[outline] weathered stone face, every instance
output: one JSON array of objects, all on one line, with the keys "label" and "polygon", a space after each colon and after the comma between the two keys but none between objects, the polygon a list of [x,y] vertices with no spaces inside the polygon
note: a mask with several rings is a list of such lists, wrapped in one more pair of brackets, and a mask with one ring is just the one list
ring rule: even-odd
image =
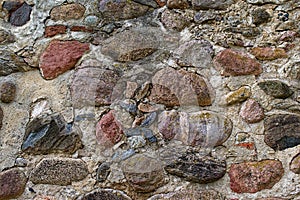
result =
[{"label": "weathered stone face", "polygon": [[283,99],[287,98],[293,94],[293,92],[288,85],[280,81],[276,80],[268,80],[266,81],[265,81],[258,83],[258,86],[267,94],[272,96],[276,98],[280,98]]},{"label": "weathered stone face", "polygon": [[260,121],[264,118],[264,111],[263,109],[258,102],[252,99],[249,99],[243,104],[240,111],[240,115],[244,121],[245,120],[248,123],[256,123]]},{"label": "weathered stone face", "polygon": [[5,50],[1,50],[0,53],[0,64],[1,62],[0,69],[0,76],[6,76],[10,74],[18,72],[22,72],[29,71],[31,68],[25,62],[23,58],[9,51]]},{"label": "weathered stone face", "polygon": [[98,199],[105,200],[132,200],[128,196],[124,194],[120,191],[105,189],[107,190],[97,190],[90,193],[86,194],[78,199],[79,200],[100,200]]},{"label": "weathered stone face", "polygon": [[85,12],[85,8],[83,5],[75,3],[70,3],[72,4],[66,4],[55,7],[51,10],[50,15],[51,19],[55,20],[53,21],[63,20],[65,21],[73,19],[77,20],[78,19],[82,18]]},{"label": "weathered stone face", "polygon": [[298,174],[300,174],[300,154],[297,154],[297,155],[293,157],[292,161],[290,163],[290,170],[295,173]]},{"label": "weathered stone face", "polygon": [[0,100],[5,103],[9,103],[13,101],[15,99],[16,93],[16,85],[14,83],[10,82],[3,82],[0,86]]},{"label": "weathered stone face", "polygon": [[234,2],[232,1],[234,0],[217,0],[213,1],[207,0],[192,0],[192,4],[194,9],[199,10],[203,10],[214,9],[221,10],[225,9]]},{"label": "weathered stone face", "polygon": [[256,47],[252,49],[251,48],[251,52],[257,59],[262,60],[274,60],[280,58],[286,58],[287,56],[287,55],[284,49],[280,48],[276,48],[274,49],[267,47],[264,48],[260,47]]}]

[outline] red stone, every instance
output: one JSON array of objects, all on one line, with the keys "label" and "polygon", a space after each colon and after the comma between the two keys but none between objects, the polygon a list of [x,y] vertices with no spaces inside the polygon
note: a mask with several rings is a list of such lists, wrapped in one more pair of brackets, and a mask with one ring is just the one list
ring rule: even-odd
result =
[{"label": "red stone", "polygon": [[71,31],[78,32],[93,32],[93,29],[89,28],[90,27],[80,26],[72,26],[71,29]]},{"label": "red stone", "polygon": [[255,123],[261,121],[264,117],[264,111],[263,109],[258,102],[252,99],[248,99],[242,106],[241,108],[240,115],[243,119],[244,120],[248,123]]},{"label": "red stone", "polygon": [[232,164],[229,171],[230,183],[231,190],[237,193],[255,193],[262,190],[266,189],[270,189],[280,180],[284,173],[284,170],[281,162],[276,160],[264,160],[257,162],[247,162],[236,164]]},{"label": "red stone", "polygon": [[46,49],[43,53],[40,58],[40,66],[41,72],[44,78],[47,79],[53,79],[57,77],[58,75],[62,74],[68,70],[72,69],[76,65],[77,61],[81,58],[84,53],[89,50],[89,44],[85,43],[81,43],[77,41],[74,40],[70,41],[65,41],[53,40]]},{"label": "red stone", "polygon": [[274,60],[280,58],[286,58],[287,56],[287,55],[284,49],[280,48],[261,47],[260,47],[256,47],[252,49],[251,50],[251,54],[253,54],[257,59],[262,60]]},{"label": "red stone", "polygon": [[258,75],[262,73],[262,68],[260,63],[246,55],[240,52],[235,51],[230,49],[227,49],[222,51],[215,57],[214,62],[215,65],[218,70],[222,72],[220,73],[225,76],[231,76],[250,75]]},{"label": "red stone", "polygon": [[250,150],[254,150],[255,148],[255,144],[254,143],[246,142],[245,143],[241,143],[234,145],[236,146],[243,147]]},{"label": "red stone", "polygon": [[101,118],[96,127],[96,136],[98,143],[107,147],[112,146],[121,140],[122,136],[123,136],[123,132],[122,128],[120,124],[115,118],[113,111],[110,111]]},{"label": "red stone", "polygon": [[52,26],[47,26],[45,29],[45,37],[52,37],[58,34],[62,34],[66,33],[67,29],[67,27],[63,25],[54,25]]}]

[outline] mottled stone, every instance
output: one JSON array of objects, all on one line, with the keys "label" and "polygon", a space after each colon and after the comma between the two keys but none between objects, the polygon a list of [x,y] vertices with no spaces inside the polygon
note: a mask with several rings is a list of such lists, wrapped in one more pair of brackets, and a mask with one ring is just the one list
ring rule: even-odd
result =
[{"label": "mottled stone", "polygon": [[191,21],[185,16],[181,13],[176,12],[172,10],[168,10],[168,9],[164,11],[161,16],[161,21],[164,26],[168,29],[170,29],[178,31],[184,30],[183,29],[191,24]]},{"label": "mottled stone", "polygon": [[5,103],[9,103],[13,101],[15,99],[16,93],[16,85],[12,82],[3,82],[0,86],[0,100]]},{"label": "mottled stone", "polygon": [[124,100],[119,102],[119,104],[121,107],[122,108],[128,112],[132,114],[136,114],[137,110],[137,106],[135,101],[131,99],[126,99]]},{"label": "mottled stone", "polygon": [[233,104],[242,102],[249,98],[251,95],[251,88],[248,86],[243,86],[238,89],[227,94],[225,98],[226,98],[226,101],[227,105],[231,105]]},{"label": "mottled stone", "polygon": [[120,141],[123,135],[123,131],[121,125],[116,119],[114,115],[114,111],[109,111],[108,113],[103,116],[97,124],[96,131],[96,137],[99,144],[103,145],[108,147],[113,145]]},{"label": "mottled stone", "polygon": [[287,98],[293,94],[293,92],[288,85],[280,81],[276,80],[266,80],[268,81],[263,81],[259,83],[258,84],[259,87],[267,94],[276,98],[280,98],[283,99]]},{"label": "mottled stone", "polygon": [[104,162],[105,163],[101,163],[98,168],[96,174],[96,180],[99,182],[104,182],[107,178],[110,172],[110,163]]},{"label": "mottled stone", "polygon": [[82,147],[81,136],[81,132],[79,128],[72,124],[68,124],[60,114],[55,113],[51,115],[42,115],[34,119],[27,124],[25,133],[23,141],[21,148],[24,152],[31,154],[48,154],[58,152],[62,152],[72,154],[77,150]]},{"label": "mottled stone", "polygon": [[204,68],[208,68],[212,66],[212,57],[214,54],[213,46],[208,41],[204,40],[194,40],[187,42],[179,46],[180,47],[173,52],[175,53],[173,53],[178,65],[183,66],[193,67]]},{"label": "mottled stone", "polygon": [[262,190],[266,189],[270,189],[280,180],[284,173],[284,170],[281,162],[276,160],[265,160],[257,162],[247,162],[236,164],[232,164],[229,171],[230,183],[231,190],[237,193],[255,193]]},{"label": "mottled stone", "polygon": [[0,30],[0,45],[11,43],[15,42],[15,37],[11,32],[1,29]]},{"label": "mottled stone", "polygon": [[17,26],[22,26],[26,24],[30,19],[30,15],[32,10],[32,7],[25,2],[19,8],[12,12],[9,18],[9,21],[12,25]]},{"label": "mottled stone", "polygon": [[226,9],[229,5],[233,4],[235,2],[232,0],[213,0],[215,1],[207,0],[192,0],[192,4],[194,9],[199,10],[206,10],[211,9],[222,10]]},{"label": "mottled stone", "polygon": [[3,120],[4,116],[2,108],[0,106],[0,131],[3,125]]},{"label": "mottled stone", "polygon": [[155,8],[159,7],[158,6],[157,2],[154,0],[133,0],[133,1],[143,5],[149,6]]},{"label": "mottled stone", "polygon": [[122,192],[117,190],[107,189],[102,189],[100,190],[96,190],[91,192],[84,195],[79,198],[76,199],[80,200],[131,200],[131,198],[130,198]]},{"label": "mottled stone", "polygon": [[298,33],[294,31],[286,31],[282,33],[278,39],[278,41],[291,42],[293,42],[297,36]]},{"label": "mottled stone", "polygon": [[252,54],[259,60],[274,60],[280,58],[287,58],[287,55],[284,49],[280,48],[262,47],[256,47],[251,49],[251,54]]},{"label": "mottled stone", "polygon": [[16,168],[14,168],[1,172],[0,173],[0,199],[3,200],[11,199],[19,197],[24,191],[26,186],[27,181],[27,177],[25,176],[24,172]]},{"label": "mottled stone", "polygon": [[187,0],[168,0],[167,3],[167,7],[170,9],[185,9],[190,7],[190,6]]},{"label": "mottled stone", "polygon": [[264,118],[264,111],[260,104],[256,101],[252,99],[249,99],[245,102],[244,102],[242,106],[239,114],[242,118],[244,120],[248,123],[256,123],[260,121]]},{"label": "mottled stone", "polygon": [[225,197],[220,193],[214,190],[206,190],[192,189],[188,189],[190,190],[185,190],[167,193],[168,194],[161,194],[155,195],[148,199],[149,200],[197,200],[226,200],[226,197]]},{"label": "mottled stone", "polygon": [[128,182],[133,188],[135,191],[140,192],[149,192],[153,191],[159,187],[164,183],[164,174],[163,169],[160,162],[156,159],[150,157],[144,154],[138,154],[132,157],[131,157],[122,163],[122,170]]},{"label": "mottled stone", "polygon": [[249,38],[253,38],[260,35],[261,34],[261,30],[257,27],[229,27],[224,29],[226,30],[224,31],[228,31],[234,33],[239,33],[243,35],[245,37]]},{"label": "mottled stone", "polygon": [[251,13],[252,15],[253,24],[258,25],[269,22],[271,18],[270,14],[263,8],[258,8],[256,9]]},{"label": "mottled stone", "polygon": [[6,76],[13,73],[19,72],[23,72],[28,71],[31,69],[24,60],[23,58],[9,51],[5,50],[0,50],[0,76]]},{"label": "mottled stone", "polygon": [[249,75],[253,74],[254,75],[258,75],[262,73],[262,69],[261,64],[256,61],[256,60],[251,58],[247,55],[244,55],[243,53],[235,51],[230,49],[226,49],[217,54],[217,55],[214,60],[215,65],[219,70],[223,76],[232,76]]},{"label": "mottled stone", "polygon": [[30,181],[31,181],[35,184],[40,184],[63,185],[70,185],[72,182],[79,181],[85,178],[88,174],[88,169],[86,163],[79,159],[63,158],[45,158],[40,161],[32,171],[30,175]]},{"label": "mottled stone", "polygon": [[207,84],[205,80],[200,76],[194,73],[188,72],[184,70],[177,70],[167,67],[157,72],[152,78],[153,87],[150,94],[149,99],[153,102],[159,104],[163,104],[168,107],[192,105],[205,106],[211,105],[212,102],[210,89]]},{"label": "mottled stone", "polygon": [[300,154],[296,154],[298,155],[294,156],[290,163],[290,170],[295,173],[298,174],[300,174]]},{"label": "mottled stone", "polygon": [[100,12],[104,18],[110,21],[114,21],[130,19],[139,17],[145,14],[149,9],[149,7],[145,5],[140,4],[133,1],[121,0],[101,0],[99,3],[98,8]]},{"label": "mottled stone", "polygon": [[52,40],[41,56],[40,58],[40,62],[39,67],[44,78],[47,79],[53,79],[57,77],[59,75],[73,68],[77,62],[83,55],[85,52],[89,50],[89,44],[85,43],[81,43],[77,41],[66,41]]},{"label": "mottled stone", "polygon": [[165,166],[165,170],[169,173],[183,178],[189,181],[203,184],[204,183],[210,183],[215,181],[221,178],[225,175],[226,171],[226,161],[224,160],[222,161],[212,157],[206,156],[199,156],[194,152],[189,152],[184,155],[173,161],[172,163]]},{"label": "mottled stone", "polygon": [[65,4],[55,7],[51,10],[50,15],[51,19],[55,21],[62,20],[66,21],[69,20],[74,19],[76,20],[82,18],[84,14],[86,9],[85,8],[83,5],[76,3],[73,3],[69,4]]},{"label": "mottled stone", "polygon": [[67,27],[63,25],[55,25],[51,26],[47,26],[45,29],[45,34],[44,32],[45,37],[52,37],[59,34],[65,34],[67,30]]},{"label": "mottled stone", "polygon": [[204,10],[206,11],[201,11],[197,12],[194,16],[194,21],[197,23],[201,24],[207,22],[211,20],[213,20],[217,18],[217,14],[214,11],[210,10]]},{"label": "mottled stone", "polygon": [[108,39],[104,41],[101,51],[103,54],[111,56],[114,59],[122,62],[139,60],[151,54],[157,50],[159,44],[157,39],[155,35],[150,32],[146,32],[142,29],[140,30],[127,30],[123,32],[119,33]]},{"label": "mottled stone", "polygon": [[72,80],[71,89],[72,102],[74,107],[78,108],[90,105],[93,106],[99,106],[110,105],[112,102],[112,95],[114,88],[116,84],[120,78],[120,74],[117,71],[106,69],[99,67],[86,67],[84,68],[80,68],[76,71]]},{"label": "mottled stone", "polygon": [[157,111],[163,109],[162,107],[156,104],[152,104],[151,102],[149,103],[141,103],[138,105],[138,109],[143,112],[148,113]]}]

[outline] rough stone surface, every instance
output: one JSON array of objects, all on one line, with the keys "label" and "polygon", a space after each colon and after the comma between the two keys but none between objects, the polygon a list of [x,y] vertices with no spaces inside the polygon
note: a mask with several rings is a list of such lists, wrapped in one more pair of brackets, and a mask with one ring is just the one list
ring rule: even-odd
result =
[{"label": "rough stone surface", "polygon": [[259,60],[274,60],[280,58],[286,58],[287,56],[287,54],[284,49],[280,48],[261,47],[260,47],[256,47],[251,49],[251,54],[252,54]]},{"label": "rough stone surface", "polygon": [[24,192],[27,181],[27,177],[25,176],[24,172],[16,168],[14,168],[1,172],[0,173],[0,199],[4,200],[9,199],[16,198],[22,194]]},{"label": "rough stone surface", "polygon": [[208,183],[213,182],[221,178],[225,175],[226,171],[226,161],[224,161],[218,160],[212,157],[207,156],[201,157],[196,154],[197,153],[191,152],[189,152],[184,155],[173,161],[172,163],[165,166],[165,170],[169,173],[183,178],[189,181],[199,183]]},{"label": "rough stone surface", "polygon": [[271,189],[281,178],[283,176],[284,170],[281,162],[276,160],[265,160],[257,162],[247,162],[236,164],[231,165],[229,172],[230,180],[230,186],[233,191],[237,193],[255,193],[262,190],[267,189]]},{"label": "rough stone surface", "polygon": [[259,9],[255,9],[252,13],[252,16],[253,24],[258,25],[269,22],[271,17],[269,13],[264,9],[260,8],[257,8]]},{"label": "rough stone surface", "polygon": [[207,0],[192,0],[192,4],[194,9],[199,10],[203,10],[214,9],[221,10],[225,9],[234,2],[231,0],[217,0],[213,1]]},{"label": "rough stone surface", "polygon": [[222,51],[218,54],[217,55],[214,60],[215,66],[220,70],[222,75],[227,76],[233,76],[248,75],[252,74],[254,75],[258,75],[262,73],[262,69],[261,64],[256,61],[256,60],[251,58],[248,56],[236,51],[229,49],[227,49]]},{"label": "rough stone surface", "polygon": [[176,12],[172,10],[166,10],[162,13],[161,20],[161,21],[166,28],[169,29],[179,31],[183,30],[185,27],[189,26],[191,22],[190,21],[187,17],[180,13]]},{"label": "rough stone surface", "polygon": [[113,111],[110,111],[102,117],[100,121],[97,124],[96,131],[96,135],[98,143],[105,146],[111,146],[120,141],[123,135],[123,131],[121,125],[116,119]]},{"label": "rough stone surface", "polygon": [[149,9],[149,7],[135,2],[134,1],[118,0],[100,0],[99,3],[98,8],[100,12],[103,16],[105,18],[109,21],[125,20],[128,19],[136,18],[145,14]]},{"label": "rough stone surface", "polygon": [[190,7],[190,6],[187,0],[168,0],[167,3],[167,7],[171,9],[185,9]]},{"label": "rough stone surface", "polygon": [[0,30],[0,43],[1,45],[15,42],[15,37],[11,32],[1,29]]},{"label": "rough stone surface", "polygon": [[144,154],[137,154],[123,162],[122,166],[122,170],[126,178],[129,183],[133,188],[135,191],[144,192],[149,192],[154,190],[161,186],[164,182],[164,176],[163,169],[160,162],[159,161]]},{"label": "rough stone surface", "polygon": [[298,174],[300,174],[300,154],[297,154],[297,155],[293,157],[292,161],[290,163],[290,170],[295,173]]},{"label": "rough stone surface", "polygon": [[242,102],[249,98],[251,95],[251,88],[248,86],[243,86],[238,89],[227,94],[226,97],[226,102],[228,105],[232,105],[233,104]]},{"label": "rough stone surface", "polygon": [[5,103],[9,103],[13,101],[15,99],[16,93],[16,85],[12,82],[3,82],[0,86],[0,100]]},{"label": "rough stone surface", "polygon": [[32,10],[32,7],[25,2],[18,9],[11,13],[9,20],[10,23],[15,26],[22,26],[26,24],[30,19],[30,15]]},{"label": "rough stone surface", "polygon": [[88,175],[88,171],[86,163],[79,159],[63,158],[46,158],[39,162],[36,166],[32,171],[30,175],[30,181],[31,181],[35,184],[42,184],[63,185],[68,185],[75,181],[79,181],[83,179]]},{"label": "rough stone surface", "polygon": [[249,99],[243,104],[240,111],[240,115],[244,121],[245,120],[248,123],[256,123],[260,121],[264,118],[264,111],[260,104],[256,101],[253,99]]},{"label": "rough stone surface", "polygon": [[82,18],[85,12],[85,8],[83,5],[75,3],[70,3],[72,4],[64,4],[53,8],[50,13],[50,17],[55,21],[61,20],[65,21],[73,19],[77,20],[78,19]]},{"label": "rough stone surface", "polygon": [[107,189],[103,190],[97,190],[89,193],[77,199],[80,200],[131,200],[131,198],[130,198],[126,195],[120,191],[113,190]]},{"label": "rough stone surface", "polygon": [[149,98],[152,102],[159,104],[163,104],[169,107],[178,106],[193,105],[206,106],[211,105],[212,101],[211,96],[212,95],[205,80],[200,76],[196,74],[188,72],[184,70],[176,70],[170,67],[166,67],[155,74],[152,79],[153,88],[152,89]]},{"label": "rough stone surface", "polygon": [[154,34],[149,33],[145,34],[144,30],[129,30],[121,33],[117,34],[113,37],[105,41],[101,51],[103,54],[111,56],[114,59],[122,62],[139,60],[151,54],[158,49],[158,42]]},{"label": "rough stone surface", "polygon": [[55,25],[51,26],[47,26],[45,29],[45,37],[52,37],[59,34],[65,34],[67,30],[67,27],[63,25]]},{"label": "rough stone surface", "polygon": [[81,131],[75,125],[66,123],[61,115],[56,113],[48,116],[40,116],[34,119],[27,124],[23,142],[21,149],[25,152],[32,154],[47,154],[55,152],[62,152],[72,154],[77,150],[82,147],[81,136]]},{"label": "rough stone surface", "polygon": [[0,109],[0,131],[3,125],[3,122],[4,114],[1,106]]},{"label": "rough stone surface", "polygon": [[22,57],[18,56],[15,54],[9,51],[5,50],[1,50],[0,53],[0,64],[1,62],[0,69],[0,76],[6,76],[13,73],[19,72],[23,72],[27,71],[31,69],[27,64]]},{"label": "rough stone surface", "polygon": [[40,59],[40,65],[39,65],[42,74],[45,79],[53,79],[57,77],[59,75],[73,68],[77,62],[82,56],[85,52],[89,50],[89,44],[85,43],[81,43],[77,41],[64,41],[52,40],[41,56]]},{"label": "rough stone surface", "polygon": [[272,96],[276,98],[280,98],[283,99],[287,98],[293,94],[293,92],[288,85],[280,81],[276,80],[268,80],[266,81],[265,81],[258,83],[258,86],[267,94]]}]

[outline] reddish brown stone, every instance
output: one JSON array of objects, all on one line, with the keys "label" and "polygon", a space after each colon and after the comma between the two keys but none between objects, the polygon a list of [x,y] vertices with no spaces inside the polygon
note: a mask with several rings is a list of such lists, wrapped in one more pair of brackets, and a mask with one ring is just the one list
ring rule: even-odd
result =
[{"label": "reddish brown stone", "polygon": [[160,7],[164,7],[162,6],[166,5],[166,1],[168,0],[155,0]]},{"label": "reddish brown stone", "polygon": [[222,51],[215,57],[214,62],[216,68],[220,70],[222,75],[227,76],[232,76],[249,75],[253,74],[254,75],[258,75],[262,73],[262,68],[260,63],[259,63],[255,60],[244,54],[230,49],[225,49],[227,50]]},{"label": "reddish brown stone", "polygon": [[0,106],[0,130],[2,128],[3,122],[3,118],[4,116],[2,108]]},{"label": "reddish brown stone", "polygon": [[299,154],[295,156],[292,160],[290,164],[290,170],[295,173],[298,174],[300,174],[300,152]]},{"label": "reddish brown stone", "polygon": [[85,8],[83,5],[75,3],[70,3],[72,4],[67,4],[58,6],[53,8],[50,13],[50,16],[54,21],[63,20],[65,21],[73,19],[79,19],[83,16],[85,12]]},{"label": "reddish brown stone", "polygon": [[0,173],[0,199],[3,200],[14,198],[18,197],[19,196],[24,192],[27,181],[27,179],[24,173],[20,170],[16,168],[15,169],[11,169]]},{"label": "reddish brown stone", "polygon": [[246,162],[237,164],[233,164],[230,168],[229,172],[230,182],[230,186],[232,190],[237,193],[255,193],[262,190],[266,189],[270,189],[280,180],[284,173],[284,170],[281,162],[276,160],[264,160],[257,162]]},{"label": "reddish brown stone", "polygon": [[243,119],[244,120],[248,123],[255,123],[261,121],[264,117],[264,111],[263,109],[258,102],[252,99],[249,99],[243,104],[241,108],[240,115]]},{"label": "reddish brown stone", "polygon": [[93,29],[89,28],[90,27],[80,26],[73,26],[72,28],[71,26],[71,31],[78,32],[93,32]]},{"label": "reddish brown stone", "polygon": [[47,79],[53,79],[57,77],[59,75],[74,67],[77,62],[82,56],[85,52],[89,50],[89,44],[85,43],[81,43],[77,41],[65,41],[53,40],[46,49],[43,53],[40,58],[40,66],[41,72],[44,78]]},{"label": "reddish brown stone", "polygon": [[63,25],[54,25],[52,26],[47,26],[45,29],[45,37],[52,37],[58,34],[62,34],[66,33],[67,29],[67,27]]},{"label": "reddish brown stone", "polygon": [[119,122],[115,119],[114,112],[112,111],[110,111],[101,118],[96,127],[96,136],[98,143],[107,147],[111,146],[115,144],[120,141],[123,135],[123,131],[121,126]]},{"label": "reddish brown stone", "polygon": [[260,47],[256,47],[256,48],[251,49],[251,54],[253,54],[257,59],[262,60],[274,60],[280,58],[286,58],[287,56],[287,55],[284,49],[280,48],[261,47]]}]

